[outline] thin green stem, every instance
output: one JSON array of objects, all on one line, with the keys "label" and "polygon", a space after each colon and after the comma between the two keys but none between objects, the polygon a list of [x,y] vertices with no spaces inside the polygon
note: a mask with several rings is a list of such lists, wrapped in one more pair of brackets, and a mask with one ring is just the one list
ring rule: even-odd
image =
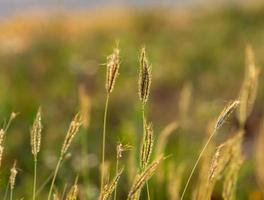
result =
[{"label": "thin green stem", "polygon": [[147,192],[148,200],[150,200],[150,194],[149,190],[148,181],[146,182]]},{"label": "thin green stem", "polygon": [[67,182],[64,186],[63,191],[61,196],[61,200],[62,198],[63,200],[66,193],[67,185]]},{"label": "thin green stem", "polygon": [[[41,192],[50,181],[53,177],[54,173],[53,171],[51,174],[50,172],[50,174],[45,180],[42,184],[38,189],[36,192],[36,197],[38,197]],[[63,159],[61,163],[62,166],[65,161],[65,159]]]},{"label": "thin green stem", "polygon": [[106,124],[107,116],[108,108],[109,100],[109,96],[110,96],[108,92],[107,94],[105,104],[104,118],[103,125],[103,134],[102,151],[102,155],[101,172],[101,188],[100,186],[101,192],[103,191],[104,183],[104,170],[105,166],[104,168],[105,156],[105,146],[106,130]]},{"label": "thin green stem", "polygon": [[36,189],[37,175],[37,156],[34,156],[34,176],[33,191],[33,198],[31,199],[35,200],[36,196]]},{"label": "thin green stem", "polygon": [[202,157],[202,156],[208,145],[212,139],[215,134],[216,134],[217,130],[215,128],[213,132],[210,136],[205,144],[198,157],[194,165],[194,167],[193,167],[189,176],[186,184],[183,191],[181,196],[181,200],[183,200],[185,194],[191,179],[193,175],[195,170],[197,167],[199,162]]},{"label": "thin green stem", "polygon": [[8,191],[9,187],[9,181],[8,183],[5,190],[4,200],[8,199],[7,198]]},{"label": "thin green stem", "polygon": [[[119,166],[119,159],[117,154],[116,167],[116,176],[118,174]],[[117,194],[117,190],[115,187],[114,196],[114,200],[116,200]]]},{"label": "thin green stem", "polygon": [[13,200],[13,188],[11,186],[10,193],[10,200]]},{"label": "thin green stem", "polygon": [[[82,134],[81,152],[83,160],[82,158],[82,172],[81,172],[82,174],[84,187],[87,188],[89,184],[88,183],[89,169],[85,166],[86,162],[87,158],[86,160],[88,150],[88,146],[87,137],[86,139],[87,134]],[[87,199],[89,198],[87,192],[85,192],[85,195]],[[85,129],[85,133],[88,133],[88,129]]]},{"label": "thin green stem", "polygon": [[56,178],[60,167],[61,163],[63,159],[63,158],[61,155],[60,157],[57,164],[53,177],[52,182],[50,187],[48,196],[48,200],[50,200],[52,192]]},{"label": "thin green stem", "polygon": [[[146,124],[145,119],[145,105],[143,102],[142,107],[142,113],[143,127],[143,134],[145,131],[145,122]],[[148,185],[148,181],[146,181],[147,192],[148,200],[150,200],[150,194]]]}]

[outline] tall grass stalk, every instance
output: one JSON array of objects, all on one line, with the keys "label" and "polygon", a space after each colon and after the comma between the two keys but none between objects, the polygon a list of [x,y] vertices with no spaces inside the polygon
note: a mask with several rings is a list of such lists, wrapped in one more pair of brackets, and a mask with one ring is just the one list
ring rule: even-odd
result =
[{"label": "tall grass stalk", "polygon": [[181,200],[183,200],[187,189],[191,179],[194,173],[196,168],[197,168],[199,162],[202,157],[202,156],[206,149],[212,139],[213,138],[224,123],[232,112],[234,111],[239,104],[240,102],[236,100],[237,101],[230,102],[223,110],[219,116],[215,124],[213,132],[212,132],[207,141],[203,147],[194,165],[188,178],[185,186],[181,196]]},{"label": "tall grass stalk", "polygon": [[41,138],[42,125],[41,118],[41,108],[39,108],[33,124],[31,131],[31,150],[34,157],[34,172],[33,189],[33,195],[32,199],[35,200],[36,196],[36,191],[37,173],[37,156],[40,150]]},{"label": "tall grass stalk", "polygon": [[113,53],[107,57],[107,61],[106,66],[107,67],[106,72],[106,79],[105,88],[107,93],[106,97],[104,114],[103,127],[102,150],[102,154],[101,173],[101,185],[100,190],[101,188],[101,193],[103,192],[104,182],[105,154],[105,148],[106,130],[106,126],[108,107],[110,95],[113,91],[115,84],[116,79],[119,73],[120,61],[120,51],[117,43],[117,47],[113,49]]},{"label": "tall grass stalk", "polygon": [[[145,123],[146,125],[145,116],[145,104],[147,103],[150,91],[151,81],[151,66],[147,58],[145,49],[144,46],[141,50],[140,54],[139,63],[140,64],[139,71],[138,90],[139,94],[139,98],[142,104],[142,113],[143,133],[143,137],[145,137]],[[140,170],[144,170],[145,167],[148,163],[148,159],[142,159],[140,160],[144,162],[143,163],[141,167],[142,169]],[[146,180],[147,192],[148,200],[150,200],[150,197],[148,183]],[[142,143],[143,151],[143,155],[144,153],[144,138]],[[149,157],[151,152],[150,151],[148,156]],[[151,143],[148,144],[152,145]]]},{"label": "tall grass stalk", "polygon": [[56,178],[60,167],[61,163],[63,159],[61,155],[57,163],[54,173],[51,184],[49,191],[48,198],[48,200],[50,200],[52,193],[52,192]]},{"label": "tall grass stalk", "polygon": [[[119,166],[119,158],[117,154],[116,167],[116,174],[118,174]],[[115,187],[114,194],[114,200],[116,200],[117,196],[117,190]]]},{"label": "tall grass stalk", "polygon": [[[145,132],[145,123],[146,125],[145,116],[145,105],[143,102],[142,107],[142,114],[143,128],[143,132]],[[149,200],[150,200],[150,195],[148,183],[148,179],[146,182],[147,195],[148,199]]]},{"label": "tall grass stalk", "polygon": [[104,176],[105,154],[105,147],[106,131],[106,124],[107,116],[108,108],[109,100],[110,96],[109,93],[107,93],[105,105],[104,115],[103,126],[103,134],[102,151],[102,157],[101,174],[101,191],[103,191],[104,183]]},{"label": "tall grass stalk", "polygon": [[48,199],[49,200],[51,199],[52,192],[57,175],[62,162],[71,144],[74,137],[77,133],[79,129],[82,124],[82,119],[80,114],[78,113],[77,113],[74,118],[71,122],[69,127],[65,138],[62,146],[59,159],[57,163],[56,167],[52,180],[51,185],[49,190]]}]

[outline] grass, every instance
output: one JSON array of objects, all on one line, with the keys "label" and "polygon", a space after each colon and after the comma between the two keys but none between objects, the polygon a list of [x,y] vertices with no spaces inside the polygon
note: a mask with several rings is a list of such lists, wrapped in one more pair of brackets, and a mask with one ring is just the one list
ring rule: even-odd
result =
[{"label": "grass", "polygon": [[[156,30],[151,20],[159,18],[151,15],[145,15],[134,25],[133,30],[141,31],[139,42],[133,44],[131,35],[114,48],[103,67],[105,51],[111,51],[106,41],[100,48],[96,45],[104,37],[99,30],[89,42],[99,41],[89,47],[97,46],[97,50],[87,51],[88,61],[73,55],[86,51],[78,49],[83,45],[66,46],[63,40],[57,40],[61,48],[53,48],[47,41],[42,44],[32,44],[36,49],[26,54],[18,54],[16,59],[9,55],[1,60],[2,64],[15,65],[16,60],[21,60],[19,64],[21,68],[20,73],[11,68],[1,71],[0,80],[7,86],[17,80],[18,84],[8,92],[0,99],[3,105],[0,111],[1,117],[11,108],[22,112],[11,126],[12,117],[3,124],[0,134],[2,187],[7,186],[6,194],[1,189],[0,194],[6,199],[78,199],[173,199],[201,199],[222,198],[228,200],[245,199],[249,196],[261,196],[263,179],[261,168],[263,161],[261,154],[263,134],[259,133],[256,148],[256,159],[243,144],[254,139],[250,132],[256,132],[261,120],[262,82],[259,67],[262,58],[255,60],[253,48],[246,44],[246,68],[243,82],[242,60],[245,58],[237,43],[224,43],[240,56],[230,56],[230,50],[222,44],[211,41],[207,42],[213,52],[205,51],[209,47],[201,41],[192,41],[198,46],[186,51],[187,46],[181,45],[182,52],[174,51],[174,44],[167,41],[169,31],[164,31],[159,39],[150,33]],[[157,23],[170,25],[168,29],[178,32],[180,38],[186,37],[192,39],[189,32],[204,33],[204,23],[198,27],[190,20],[181,28],[173,26],[171,22],[154,20]],[[81,110],[73,119],[63,141],[61,139],[69,118],[76,106]],[[213,15],[212,19],[225,24],[239,19],[237,15],[228,15],[226,21]],[[78,106],[77,90],[79,82],[73,87],[74,75],[80,79],[82,91]],[[146,43],[148,55],[153,64],[153,72],[146,55],[146,49],[142,47],[138,60],[136,51],[142,43]],[[226,106],[217,119],[213,120],[224,103],[229,98],[239,99]],[[6,104],[7,99],[13,97],[17,93],[22,96],[18,105],[15,101]],[[33,115],[35,119],[30,132],[30,140],[24,134],[32,120]],[[60,143],[63,144],[57,160],[53,155]],[[45,59],[41,60],[41,55],[35,55],[38,46],[45,48],[40,51]],[[212,119],[215,129],[204,128]],[[252,42],[257,55],[261,52],[260,47]],[[29,69],[24,66],[30,66],[29,59],[38,67]],[[57,68],[43,67],[50,65],[56,59]],[[102,91],[106,71],[106,94]],[[62,67],[70,64],[71,73]],[[224,31],[218,34],[220,40],[224,39]],[[210,18],[202,19],[211,26]],[[136,87],[138,87],[139,103],[137,103]],[[246,161],[242,150],[250,156]],[[36,108],[41,104],[42,109],[36,113]],[[138,86],[136,82],[136,71],[138,71]],[[194,66],[204,65],[203,70]],[[12,165],[13,160],[17,160],[16,165]],[[233,92],[240,87],[238,94]],[[141,30],[148,26],[149,30]],[[229,68],[219,66],[235,66]],[[232,31],[231,25],[227,31]],[[212,64],[217,68],[211,69]],[[30,144],[32,156],[29,152]],[[202,134],[207,131],[209,135]],[[249,33],[252,27],[247,29]],[[124,153],[128,149],[133,149]]]}]

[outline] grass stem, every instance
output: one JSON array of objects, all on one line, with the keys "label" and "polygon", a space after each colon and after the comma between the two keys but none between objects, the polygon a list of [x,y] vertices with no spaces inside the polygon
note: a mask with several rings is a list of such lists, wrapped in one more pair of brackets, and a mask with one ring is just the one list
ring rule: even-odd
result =
[{"label": "grass stem", "polygon": [[63,159],[63,158],[61,155],[56,166],[56,168],[53,176],[51,185],[49,190],[48,199],[49,200],[51,199],[52,192],[56,178],[60,167],[61,163]]},{"label": "grass stem", "polygon": [[180,200],[183,200],[187,189],[191,179],[194,173],[196,168],[197,168],[199,162],[202,157],[202,156],[211,140],[212,140],[213,136],[216,134],[217,130],[215,128],[212,134],[211,134],[203,148],[200,153],[193,167],[189,176],[186,184],[182,193]]},{"label": "grass stem", "polygon": [[37,175],[37,156],[34,156],[34,176],[33,191],[33,195],[32,199],[35,200],[36,196],[36,189]]},{"label": "grass stem", "polygon": [[104,183],[104,170],[105,166],[104,168],[105,156],[105,147],[106,131],[106,126],[107,114],[108,110],[109,98],[110,96],[108,92],[107,94],[105,104],[104,116],[103,125],[103,133],[102,150],[102,155],[101,172],[101,188],[100,186],[101,191],[103,191]]}]

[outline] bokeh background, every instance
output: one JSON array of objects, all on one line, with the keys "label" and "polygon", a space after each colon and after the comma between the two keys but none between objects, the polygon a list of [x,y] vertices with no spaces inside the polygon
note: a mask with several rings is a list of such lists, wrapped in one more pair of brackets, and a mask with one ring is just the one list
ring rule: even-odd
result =
[{"label": "bokeh background", "polygon": [[[134,1],[66,1],[0,0],[0,117],[3,125],[12,111],[20,113],[7,133],[3,165],[1,170],[0,193],[3,195],[10,168],[15,158],[18,162],[19,172],[15,195],[17,199],[21,197],[30,198],[33,174],[33,161],[30,148],[30,128],[38,108],[42,105],[44,122],[43,139],[39,162],[39,185],[45,181],[54,168],[62,141],[72,117],[86,101],[87,106],[88,126],[80,131],[71,149],[71,156],[65,162],[61,170],[56,184],[59,191],[63,190],[65,183],[69,186],[74,181],[76,174],[80,174],[80,182],[82,186],[82,199],[95,199],[98,194],[100,153],[104,103],[106,94],[104,86],[105,82],[105,69],[106,56],[110,54],[118,41],[121,52],[121,68],[115,89],[110,99],[107,144],[107,158],[111,161],[110,168],[114,173],[115,147],[118,141],[130,144],[137,150],[142,133],[140,101],[138,100],[137,87],[139,49],[144,45],[153,68],[153,81],[147,115],[153,123],[156,139],[166,125],[174,121],[181,122],[180,128],[173,133],[166,147],[166,151],[176,163],[187,162],[191,167],[206,136],[208,124],[216,117],[228,100],[237,98],[244,75],[245,61],[245,46],[250,43],[255,51],[257,66],[264,66],[264,4],[259,1],[193,1]],[[246,138],[244,146],[246,160],[240,174],[238,186],[238,199],[252,199],[259,191],[255,175],[254,142],[263,114],[264,88],[263,73],[260,73],[259,88],[255,107],[246,125]],[[218,143],[229,137],[230,131],[237,123],[236,117],[232,117],[214,143]],[[160,190],[151,190],[157,199],[168,199],[166,192],[166,185],[159,186],[152,184]],[[120,197],[125,195],[129,184],[124,179],[120,185]],[[214,199],[221,199],[220,190],[215,190]],[[190,168],[186,167],[184,174],[189,175]],[[39,195],[45,199],[46,189]],[[122,161],[125,166],[127,157]]]}]

